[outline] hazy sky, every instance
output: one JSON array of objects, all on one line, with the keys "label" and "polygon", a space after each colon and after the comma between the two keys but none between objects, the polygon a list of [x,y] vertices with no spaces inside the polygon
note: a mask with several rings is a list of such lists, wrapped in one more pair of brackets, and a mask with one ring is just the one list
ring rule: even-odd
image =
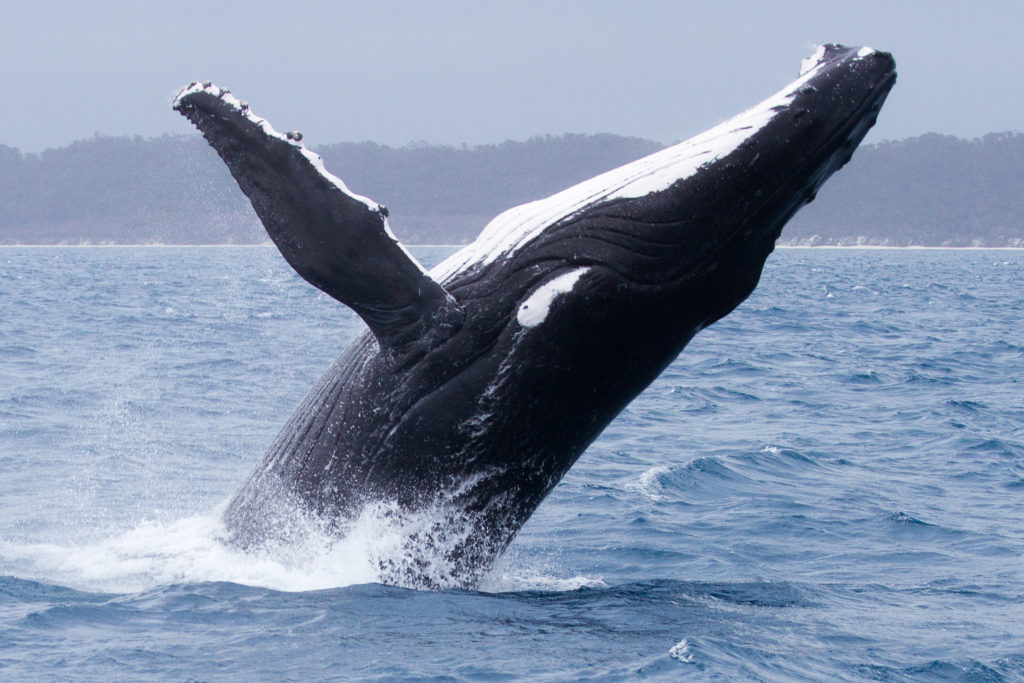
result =
[{"label": "hazy sky", "polygon": [[367,139],[397,146],[412,141],[476,144],[567,132],[609,132],[670,142],[683,139],[759,101],[795,77],[800,61],[822,42],[865,44],[895,53],[900,78],[869,141],[907,137],[934,131],[972,138],[991,131],[1024,130],[1024,3],[1019,0],[968,2],[873,0],[774,2],[517,1],[494,6],[484,0],[461,2],[232,1],[202,0],[79,2],[0,0],[0,143],[33,152],[94,135],[158,135],[192,130],[169,106],[175,92],[192,80],[211,80],[230,89],[281,130],[301,129],[310,145]]}]

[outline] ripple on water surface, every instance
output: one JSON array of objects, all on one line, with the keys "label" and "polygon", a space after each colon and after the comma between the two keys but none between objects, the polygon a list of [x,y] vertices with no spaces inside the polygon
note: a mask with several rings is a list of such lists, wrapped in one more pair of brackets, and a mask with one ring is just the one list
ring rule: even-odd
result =
[{"label": "ripple on water surface", "polygon": [[0,666],[11,679],[329,678],[429,678],[764,679],[1019,680],[1024,677],[1024,623],[1020,618],[1024,529],[1024,406],[1021,402],[1024,252],[779,251],[769,260],[759,290],[732,315],[698,335],[676,362],[609,427],[547,498],[478,590],[417,591],[379,585],[378,559],[399,551],[393,519],[366,519],[342,543],[311,535],[303,546],[249,557],[221,545],[217,508],[242,480],[304,392],[361,327],[355,317],[299,280],[271,249],[5,250],[0,255],[0,357],[4,379],[0,412]]}]

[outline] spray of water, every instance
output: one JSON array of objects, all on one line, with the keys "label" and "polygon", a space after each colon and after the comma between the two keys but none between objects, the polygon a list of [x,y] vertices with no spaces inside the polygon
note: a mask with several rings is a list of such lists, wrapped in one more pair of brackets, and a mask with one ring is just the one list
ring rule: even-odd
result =
[{"label": "spray of water", "polygon": [[[466,540],[470,525],[456,523],[449,512],[437,508],[405,513],[395,505],[382,503],[367,507],[342,535],[328,534],[311,524],[295,543],[265,546],[253,551],[244,551],[225,543],[227,535],[218,511],[171,522],[144,521],[133,528],[104,539],[82,543],[19,543],[0,540],[0,554],[8,574],[89,591],[128,593],[174,584],[222,581],[286,591],[307,591],[370,583],[384,583],[420,589],[463,587],[461,569],[450,550]],[[496,564],[477,584],[479,589],[496,592],[520,590],[571,590],[587,585],[603,585],[599,580],[583,577],[560,578],[552,574],[557,568],[532,566],[529,559],[514,553]]]}]

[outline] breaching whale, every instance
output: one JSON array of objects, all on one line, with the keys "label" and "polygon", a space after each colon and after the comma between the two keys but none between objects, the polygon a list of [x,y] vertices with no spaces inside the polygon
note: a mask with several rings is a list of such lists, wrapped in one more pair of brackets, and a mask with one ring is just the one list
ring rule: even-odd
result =
[{"label": "breaching whale", "polygon": [[871,126],[896,77],[891,55],[871,49],[826,45],[804,61],[798,78],[774,96],[696,137],[542,199],[506,211],[489,223],[477,240],[427,273],[390,233],[385,206],[351,192],[294,133],[280,134],[230,93],[210,83],[194,83],[181,91],[172,106],[194,123],[225,162],[285,259],[307,281],[353,309],[369,328],[345,350],[306,396],[223,514],[231,542],[243,548],[293,542],[311,527],[340,536],[364,510],[375,506],[393,516],[428,519],[408,533],[405,557],[382,562],[383,580],[412,586],[474,585],[550,491],[607,424],[671,362],[695,334],[731,311],[752,292],[783,225],[850,156]]}]

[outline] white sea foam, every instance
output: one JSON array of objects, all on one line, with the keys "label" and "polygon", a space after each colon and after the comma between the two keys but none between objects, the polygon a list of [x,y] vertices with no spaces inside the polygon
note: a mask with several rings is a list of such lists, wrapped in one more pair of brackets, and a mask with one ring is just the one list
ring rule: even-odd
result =
[{"label": "white sea foam", "polygon": [[[115,593],[132,593],[172,584],[214,582],[228,582],[283,591],[309,591],[372,583],[387,583],[414,588],[459,586],[459,568],[448,559],[447,552],[470,533],[470,527],[453,522],[451,516],[433,510],[412,514],[399,512],[397,506],[381,504],[367,508],[340,539],[310,527],[294,542],[246,553],[223,542],[226,534],[218,512],[167,523],[145,521],[131,529],[94,542],[26,543],[0,540],[0,556],[4,559],[5,573],[37,581],[46,581],[80,590]],[[564,577],[517,559],[513,564],[504,560],[479,582],[482,590],[496,592],[527,590],[566,591],[604,585],[600,579],[586,576]],[[418,575],[408,573],[414,566]]]},{"label": "white sea foam", "polygon": [[683,663],[692,663],[694,660],[694,656],[689,647],[688,641],[684,638],[673,646],[669,651],[669,656],[674,659]]},{"label": "white sea foam", "polygon": [[311,536],[300,546],[281,551],[250,554],[239,551],[221,542],[224,532],[217,515],[190,517],[171,523],[144,522],[131,530],[94,543],[80,544],[19,544],[3,542],[0,552],[13,565],[14,573],[83,590],[120,593],[133,592],[170,584],[223,581],[288,591],[312,590],[376,581],[378,575],[369,560],[373,536],[357,531],[341,541]]},{"label": "white sea foam", "polygon": [[525,591],[568,592],[586,588],[604,588],[608,585],[602,578],[583,575],[559,576],[546,569],[528,566],[518,567],[503,569],[496,569],[483,578],[479,585],[479,589],[485,592],[520,592]]},{"label": "white sea foam", "polygon": [[662,465],[653,467],[643,472],[636,481],[625,484],[625,489],[639,494],[652,500],[662,500],[666,498],[663,492],[663,486],[662,481],[671,471],[671,467]]},{"label": "white sea foam", "polygon": [[561,564],[559,552],[552,555],[544,553],[534,554],[514,544],[506,553],[499,557],[492,569],[481,580],[477,588],[483,592],[496,593],[534,591],[551,592],[570,592],[585,588],[604,588],[608,586],[603,577],[572,573]]}]

